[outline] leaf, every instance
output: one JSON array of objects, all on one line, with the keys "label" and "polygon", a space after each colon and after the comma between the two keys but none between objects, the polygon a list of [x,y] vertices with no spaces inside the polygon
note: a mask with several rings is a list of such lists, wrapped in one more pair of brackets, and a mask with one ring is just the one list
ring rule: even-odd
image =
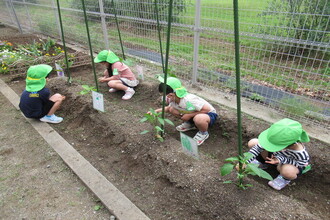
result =
[{"label": "leaf", "polygon": [[149,132],[148,130],[143,130],[145,131],[140,132],[140,134],[145,134]]},{"label": "leaf", "polygon": [[144,122],[148,120],[148,118],[147,117],[143,117],[140,121],[140,122]]},{"label": "leaf", "polygon": [[90,88],[88,85],[82,85],[83,88],[87,90]]},{"label": "leaf", "polygon": [[220,170],[221,175],[224,176],[228,174],[233,170],[234,166],[233,164],[227,163],[223,165]]},{"label": "leaf", "polygon": [[163,129],[161,127],[157,126],[155,126],[155,128],[158,132],[159,131],[163,132]]},{"label": "leaf", "polygon": [[302,174],[304,174],[312,169],[312,165],[310,163],[309,166],[308,164],[302,172]]},{"label": "leaf", "polygon": [[242,155],[244,155],[244,160],[247,161],[255,156],[249,152],[246,152]]},{"label": "leaf", "polygon": [[229,181],[225,181],[222,183],[227,184],[232,183],[234,182],[230,180]]},{"label": "leaf", "polygon": [[95,205],[94,208],[95,211],[97,211],[101,209],[103,207],[99,205]]},{"label": "leaf", "polygon": [[251,172],[255,173],[256,175],[260,176],[260,170],[262,169],[258,168],[258,165],[256,164],[249,163],[248,165],[247,163],[246,169]]},{"label": "leaf", "polygon": [[234,162],[239,161],[239,158],[237,157],[231,157],[224,160],[227,162]]},{"label": "leaf", "polygon": [[260,169],[260,177],[261,177],[268,180],[273,180],[272,176],[267,172],[259,168],[257,169]]},{"label": "leaf", "polygon": [[86,90],[84,90],[79,93],[82,95],[84,95],[88,93],[88,91]]},{"label": "leaf", "polygon": [[175,126],[173,122],[172,121],[168,119],[164,119],[165,121],[166,122],[171,125],[174,126]]},{"label": "leaf", "polygon": [[164,119],[157,117],[159,118],[157,118],[160,124],[164,126]]}]

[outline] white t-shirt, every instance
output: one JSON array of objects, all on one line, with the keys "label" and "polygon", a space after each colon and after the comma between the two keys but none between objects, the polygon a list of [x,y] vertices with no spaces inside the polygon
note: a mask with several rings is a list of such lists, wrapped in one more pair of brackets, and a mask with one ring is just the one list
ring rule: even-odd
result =
[{"label": "white t-shirt", "polygon": [[203,108],[204,105],[206,105],[210,106],[210,112],[216,113],[216,111],[214,107],[204,99],[193,94],[188,93],[185,97],[181,98],[179,104],[178,104],[173,101],[168,105],[178,110],[181,114],[185,114],[194,112],[199,111]]}]

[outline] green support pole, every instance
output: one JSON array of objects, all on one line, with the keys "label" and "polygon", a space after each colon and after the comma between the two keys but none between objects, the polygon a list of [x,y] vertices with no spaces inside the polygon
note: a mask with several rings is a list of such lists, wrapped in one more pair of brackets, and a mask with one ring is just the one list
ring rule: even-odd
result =
[{"label": "green support pole", "polygon": [[[238,150],[239,156],[243,157],[242,146],[242,133],[241,124],[242,126],[241,119],[241,101],[240,80],[240,52],[239,31],[239,27],[238,6],[238,0],[233,0],[234,20],[234,24],[235,44],[235,57],[236,77],[236,82],[237,102],[237,114],[238,134]],[[239,166],[239,173],[241,174],[243,171],[242,167],[242,163],[240,163]],[[239,184],[243,184],[242,183],[243,180],[241,176],[239,179]]]},{"label": "green support pole", "polygon": [[92,47],[91,43],[89,30],[87,16],[86,11],[85,4],[84,0],[81,0],[83,8],[84,14],[85,23],[86,29],[88,40],[89,45],[90,53],[92,64],[92,65],[94,76],[95,83],[97,92],[99,92],[99,90],[97,78],[95,70],[95,65],[93,55]]},{"label": "green support pole", "polygon": [[63,27],[61,15],[60,5],[59,0],[57,0],[57,6],[59,18],[60,25],[61,31],[61,35],[64,49],[65,57],[66,67],[66,71],[68,75],[68,82],[71,86],[71,77],[69,69],[68,59],[67,54],[67,50],[65,42]]},{"label": "green support pole", "polygon": [[[169,8],[168,21],[167,38],[166,47],[165,64],[164,81],[164,91],[163,95],[162,112],[162,117],[164,120],[165,116],[165,109],[166,91],[167,80],[168,70],[168,64],[169,54],[170,40],[171,26],[172,18],[172,14],[173,0],[169,0]],[[164,127],[162,124],[162,127],[161,127],[163,131],[162,134],[162,138],[164,135]]]},{"label": "green support pole", "polygon": [[123,56],[123,59],[126,60],[126,59],[125,55],[122,41],[121,34],[119,27],[117,16],[115,4],[113,0],[112,0],[112,4],[114,12],[116,25],[117,27],[118,34],[120,42],[122,52]]},{"label": "green support pole", "polygon": [[164,61],[163,56],[163,52],[161,39],[160,26],[158,13],[158,9],[157,0],[154,1],[155,7],[155,11],[157,23],[158,36],[160,45],[160,50],[161,58],[163,73],[165,73]]}]

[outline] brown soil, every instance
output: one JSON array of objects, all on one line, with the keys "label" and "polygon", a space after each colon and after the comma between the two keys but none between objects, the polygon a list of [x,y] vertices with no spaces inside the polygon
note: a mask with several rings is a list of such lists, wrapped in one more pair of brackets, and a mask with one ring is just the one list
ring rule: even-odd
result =
[{"label": "brown soil", "polygon": [[[165,142],[158,142],[151,133],[140,135],[141,131],[152,128],[147,124],[138,122],[149,108],[158,108],[160,104],[157,90],[158,82],[148,78],[137,87],[135,96],[129,101],[121,101],[122,92],[108,93],[106,84],[100,84],[100,92],[104,94],[106,113],[99,112],[93,109],[90,95],[83,96],[78,94],[82,84],[93,85],[93,72],[90,66],[86,66],[70,70],[74,81],[68,86],[65,80],[58,78],[52,78],[47,86],[54,92],[58,92],[68,97],[57,115],[64,117],[64,122],[52,126],[110,181],[144,212],[152,219],[160,220],[165,219],[185,219],[189,220],[210,219],[330,219],[329,209],[330,195],[329,145],[313,140],[306,145],[312,157],[313,169],[293,182],[282,191],[276,191],[267,186],[267,181],[259,178],[253,177],[246,179],[246,183],[250,183],[254,186],[246,190],[238,189],[234,184],[222,184],[226,180],[235,180],[235,173],[222,178],[219,173],[219,167],[224,163],[224,159],[237,154],[237,130],[236,113],[214,103],[220,118],[210,130],[210,137],[204,144],[199,147],[200,159],[194,159],[182,153],[179,133],[171,126],[166,126]],[[243,132],[244,146],[250,138],[257,137],[262,130],[266,129],[269,125],[257,119],[247,116],[243,116]],[[19,94],[24,90],[24,77],[12,81],[9,75],[1,77]],[[146,67],[148,75],[154,75],[158,70],[154,70],[150,67]],[[277,175],[276,170],[269,170],[273,177]],[[176,125],[181,122],[173,118],[169,117]],[[193,136],[195,131],[190,131],[188,135]],[[97,66],[99,73],[101,68]]]}]

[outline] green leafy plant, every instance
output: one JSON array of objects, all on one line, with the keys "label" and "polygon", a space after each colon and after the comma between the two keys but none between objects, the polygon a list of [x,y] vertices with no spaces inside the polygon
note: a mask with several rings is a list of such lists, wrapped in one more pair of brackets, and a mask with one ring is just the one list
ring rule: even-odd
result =
[{"label": "green leafy plant", "polygon": [[265,97],[256,93],[252,93],[249,97],[250,99],[258,102],[264,102],[265,101]]},{"label": "green leafy plant", "polygon": [[[160,112],[156,112],[154,109],[150,108],[148,113],[144,114],[144,116],[140,121],[141,123],[146,122],[148,122],[153,126],[155,134],[155,137],[162,142],[164,141],[163,136],[162,138],[161,134],[164,130],[159,126],[161,125],[165,126],[165,122],[173,126],[174,126],[174,124],[171,120],[164,118],[164,120],[161,116],[162,113]],[[145,134],[149,132],[149,130],[145,130],[140,133],[141,134]]]},{"label": "green leafy plant", "polygon": [[94,86],[82,85],[83,89],[83,90],[79,92],[79,94],[84,95],[89,93],[93,91],[96,91],[96,88]]},{"label": "green leafy plant", "polygon": [[233,183],[239,187],[240,188],[245,189],[252,186],[251,184],[245,184],[243,183],[243,179],[247,177],[249,175],[256,175],[262,178],[268,179],[269,180],[273,180],[273,178],[265,171],[260,168],[259,168],[257,164],[250,163],[246,162],[254,156],[251,153],[247,152],[242,156],[232,157],[225,159],[225,161],[230,163],[225,163],[220,169],[220,173],[223,177],[224,176],[230,173],[234,170],[235,167],[238,168],[237,177],[238,181],[236,182],[230,181],[226,181],[223,183]]},{"label": "green leafy plant", "polygon": [[50,51],[50,49],[54,47],[56,43],[55,40],[54,40],[49,37],[48,37],[46,41],[47,42],[41,41],[42,46],[42,50],[44,50],[46,52]]}]

